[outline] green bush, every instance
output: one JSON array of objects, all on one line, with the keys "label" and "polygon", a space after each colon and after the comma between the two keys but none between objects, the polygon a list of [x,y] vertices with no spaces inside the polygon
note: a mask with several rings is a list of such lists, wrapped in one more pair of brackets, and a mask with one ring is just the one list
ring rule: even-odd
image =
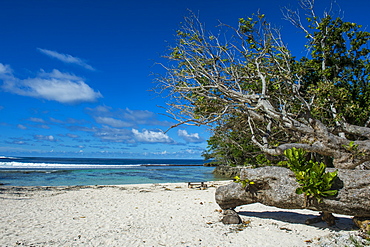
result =
[{"label": "green bush", "polygon": [[318,202],[322,202],[323,197],[331,196],[335,196],[339,191],[331,189],[337,177],[337,171],[331,172],[325,172],[326,166],[324,163],[315,162],[311,160],[306,160],[306,151],[302,149],[293,148],[283,151],[288,160],[283,162],[287,167],[295,173],[296,179],[300,186],[296,190],[296,194],[304,194],[308,198],[316,198]]}]

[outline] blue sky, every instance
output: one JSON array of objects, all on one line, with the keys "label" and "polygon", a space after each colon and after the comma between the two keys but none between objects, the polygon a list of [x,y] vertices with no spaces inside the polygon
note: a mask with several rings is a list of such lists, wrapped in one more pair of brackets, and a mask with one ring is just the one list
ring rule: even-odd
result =
[{"label": "blue sky", "polygon": [[[164,111],[157,105],[164,105],[165,100],[149,91],[154,86],[152,73],[163,73],[162,69],[154,63],[163,61],[161,55],[165,54],[169,45],[174,44],[174,35],[184,17],[189,14],[188,10],[198,13],[202,22],[209,28],[215,30],[219,20],[230,25],[236,25],[238,18],[249,16],[259,10],[266,15],[268,21],[282,27],[283,38],[296,57],[302,55],[304,42],[303,35],[282,18],[281,7],[290,6],[294,9],[298,8],[298,0],[279,1],[273,0],[189,0],[185,1],[151,0],[0,0],[0,156],[106,157],[123,158],[198,158],[207,145],[206,141],[210,134],[206,129],[201,127],[181,126],[164,133],[175,121],[163,115]],[[368,26],[370,2],[366,0],[337,0],[346,20]],[[329,0],[318,0],[318,13],[331,6]]]}]

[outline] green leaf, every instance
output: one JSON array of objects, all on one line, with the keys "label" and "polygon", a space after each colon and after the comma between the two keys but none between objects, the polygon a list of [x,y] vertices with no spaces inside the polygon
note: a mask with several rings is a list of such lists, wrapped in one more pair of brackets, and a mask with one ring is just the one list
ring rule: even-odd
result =
[{"label": "green leaf", "polygon": [[321,162],[315,162],[311,160],[306,161],[306,151],[299,149],[293,148],[284,151],[284,153],[288,159],[287,166],[295,173],[296,179],[300,186],[296,190],[296,194],[304,194],[308,197],[316,198],[320,202],[322,202],[322,197],[328,196],[332,196],[337,194],[337,190],[330,190],[334,182],[337,177],[337,171],[331,172],[325,172],[326,168],[325,164]]},{"label": "green leaf", "polygon": [[296,190],[296,193],[299,194],[303,194],[303,189],[300,187],[299,186]]}]

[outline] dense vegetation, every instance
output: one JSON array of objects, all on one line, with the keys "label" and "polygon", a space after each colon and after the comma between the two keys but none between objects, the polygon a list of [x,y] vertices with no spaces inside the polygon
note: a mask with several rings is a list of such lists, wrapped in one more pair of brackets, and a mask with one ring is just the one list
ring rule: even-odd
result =
[{"label": "dense vegetation", "polygon": [[314,11],[313,1],[305,0],[300,2],[306,12],[307,20],[302,20],[297,12],[286,9],[285,17],[305,34],[307,56],[297,59],[284,43],[278,29],[274,29],[263,14],[257,14],[247,18],[240,18],[237,27],[221,25],[222,34],[215,35],[207,31],[197,17],[193,15],[186,19],[181,29],[177,31],[177,42],[168,55],[171,65],[165,66],[167,74],[157,79],[159,92],[170,97],[167,107],[167,112],[180,123],[200,125],[208,125],[213,131],[205,157],[214,158],[227,164],[267,163],[271,157],[284,155],[284,151],[295,147],[326,157],[331,157],[333,165],[338,168],[352,169],[370,160],[370,98],[369,77],[370,67],[369,58],[370,52],[368,48],[370,33],[363,30],[361,26],[326,13],[320,18]]}]

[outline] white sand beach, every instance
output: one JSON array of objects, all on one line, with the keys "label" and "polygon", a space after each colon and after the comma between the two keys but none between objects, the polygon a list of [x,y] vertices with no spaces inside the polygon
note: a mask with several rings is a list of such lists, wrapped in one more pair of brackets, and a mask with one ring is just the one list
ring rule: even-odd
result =
[{"label": "white sand beach", "polygon": [[344,239],[348,239],[349,234],[354,234],[351,217],[338,215],[337,225],[333,227],[327,227],[325,223],[319,223],[312,225],[304,225],[305,219],[317,216],[318,212],[307,210],[285,210],[258,204],[247,205],[235,208],[245,223],[240,225],[225,225],[220,222],[222,214],[214,198],[216,187],[231,181],[222,182],[208,182],[208,188],[204,190],[193,188],[188,188],[186,183],[107,186],[61,187],[12,188],[0,187],[0,246],[172,246],[255,246],[345,246]]}]

